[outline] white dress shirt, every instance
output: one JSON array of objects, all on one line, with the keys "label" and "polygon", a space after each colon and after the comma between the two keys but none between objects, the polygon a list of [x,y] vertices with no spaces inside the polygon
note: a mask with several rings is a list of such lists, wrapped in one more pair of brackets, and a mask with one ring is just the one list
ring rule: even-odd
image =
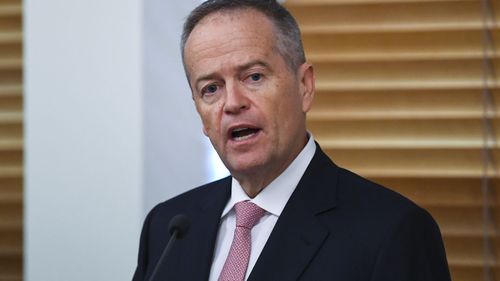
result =
[{"label": "white dress shirt", "polygon": [[278,219],[286,204],[301,178],[314,155],[316,148],[313,137],[309,133],[309,140],[304,148],[282,174],[281,174],[267,186],[253,199],[247,195],[237,180],[232,179],[231,196],[223,211],[222,215],[214,251],[214,256],[209,278],[209,281],[217,281],[229,252],[233,237],[236,225],[236,218],[234,206],[237,202],[248,200],[254,203],[266,211],[264,215],[251,231],[251,238],[252,242],[249,262],[245,278],[247,280]]}]

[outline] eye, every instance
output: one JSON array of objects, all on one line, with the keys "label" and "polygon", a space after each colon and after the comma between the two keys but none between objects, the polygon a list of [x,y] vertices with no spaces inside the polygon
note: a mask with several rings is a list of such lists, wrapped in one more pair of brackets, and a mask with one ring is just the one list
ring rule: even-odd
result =
[{"label": "eye", "polygon": [[208,85],[201,90],[202,95],[209,94],[207,95],[213,94],[217,91],[219,87],[215,84],[212,84]]},{"label": "eye", "polygon": [[256,82],[261,80],[262,78],[262,74],[258,73],[253,73],[255,74],[250,75],[250,77],[249,77],[251,80]]}]

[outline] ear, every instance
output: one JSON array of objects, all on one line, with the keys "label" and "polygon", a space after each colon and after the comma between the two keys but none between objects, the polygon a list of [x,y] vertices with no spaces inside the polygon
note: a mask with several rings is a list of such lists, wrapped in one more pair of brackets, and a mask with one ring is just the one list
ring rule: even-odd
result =
[{"label": "ear", "polygon": [[311,108],[314,97],[315,91],[315,81],[314,70],[312,65],[306,62],[299,67],[298,73],[300,92],[302,96],[302,109],[304,113],[308,112]]}]

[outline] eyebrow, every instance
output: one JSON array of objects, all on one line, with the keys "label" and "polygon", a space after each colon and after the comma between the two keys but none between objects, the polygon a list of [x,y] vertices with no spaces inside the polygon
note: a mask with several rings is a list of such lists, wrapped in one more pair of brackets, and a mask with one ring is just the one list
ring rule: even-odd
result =
[{"label": "eyebrow", "polygon": [[239,72],[246,70],[254,66],[261,66],[265,68],[270,69],[270,65],[267,63],[263,61],[259,60],[254,60],[240,66],[237,68]]},{"label": "eyebrow", "polygon": [[[265,68],[270,69],[270,65],[267,63],[261,60],[253,60],[246,63],[237,67],[238,72],[241,72],[246,70],[254,66],[261,66]],[[218,76],[215,72],[214,73],[210,73],[205,75],[203,75],[195,80],[194,85],[196,89],[198,87],[197,86],[201,81],[214,79],[214,78]]]}]

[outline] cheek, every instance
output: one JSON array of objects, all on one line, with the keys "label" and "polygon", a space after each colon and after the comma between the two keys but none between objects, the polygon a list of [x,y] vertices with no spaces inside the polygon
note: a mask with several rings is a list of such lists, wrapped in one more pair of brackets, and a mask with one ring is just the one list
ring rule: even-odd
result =
[{"label": "cheek", "polygon": [[269,119],[274,119],[275,124],[283,123],[284,114],[289,106],[288,102],[289,96],[285,89],[280,87],[279,83],[275,83],[266,91],[273,94],[268,96],[266,95],[264,99],[261,103],[264,107],[267,113]]},{"label": "cheek", "polygon": [[211,124],[211,118],[209,108],[208,108],[205,106],[198,104],[196,104],[196,109],[202,123],[203,129],[203,133],[208,136],[210,132]]},{"label": "cheek", "polygon": [[218,103],[218,105],[217,103],[213,109],[213,112],[211,113],[212,117],[212,126],[218,131],[216,132],[220,132],[221,128],[222,108],[223,108],[222,104]]},{"label": "cheek", "polygon": [[221,130],[220,126],[221,122],[221,110],[222,106],[217,104],[218,105],[211,105],[204,108],[200,111],[199,110],[200,117],[201,117],[204,129],[204,133],[207,135],[214,136],[214,134],[218,134]]},{"label": "cheek", "polygon": [[286,89],[290,92],[285,93],[281,98],[276,109],[277,114],[276,115],[279,119],[275,121],[278,125],[278,129],[282,131],[285,134],[293,132],[298,124],[301,118],[302,114],[302,104],[299,98],[294,95],[293,89]]}]

